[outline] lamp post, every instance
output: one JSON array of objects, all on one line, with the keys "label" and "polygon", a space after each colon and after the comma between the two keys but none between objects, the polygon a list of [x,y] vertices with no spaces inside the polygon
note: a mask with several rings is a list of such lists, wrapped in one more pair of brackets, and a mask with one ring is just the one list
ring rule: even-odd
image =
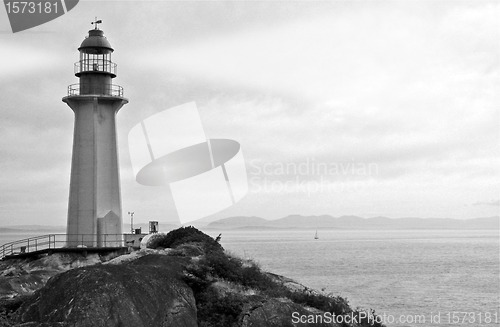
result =
[{"label": "lamp post", "polygon": [[129,216],[130,214],[131,222],[131,234],[134,234],[133,221],[134,212],[128,212]]}]

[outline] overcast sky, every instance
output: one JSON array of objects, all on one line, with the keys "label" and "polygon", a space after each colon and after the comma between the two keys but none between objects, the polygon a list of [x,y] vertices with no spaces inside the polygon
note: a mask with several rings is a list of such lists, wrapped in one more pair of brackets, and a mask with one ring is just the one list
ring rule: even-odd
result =
[{"label": "overcast sky", "polygon": [[77,49],[89,30],[94,16],[104,21],[101,27],[114,48],[113,61],[118,64],[118,76],[113,83],[123,86],[130,101],[117,115],[123,211],[135,211],[137,220],[175,221],[167,189],[142,186],[134,181],[127,145],[127,132],[140,120],[169,107],[192,101],[196,101],[208,137],[233,139],[241,143],[247,166],[250,191],[244,199],[215,216],[252,215],[275,219],[290,214],[317,214],[402,217],[445,217],[461,219],[497,215],[499,211],[500,151],[499,104],[500,6],[497,1],[404,1],[258,2],[82,1],[66,15],[33,29],[12,35],[5,10],[0,8],[0,225],[35,224],[66,225],[74,113],[61,101],[69,84],[77,83],[72,64],[79,59]]}]

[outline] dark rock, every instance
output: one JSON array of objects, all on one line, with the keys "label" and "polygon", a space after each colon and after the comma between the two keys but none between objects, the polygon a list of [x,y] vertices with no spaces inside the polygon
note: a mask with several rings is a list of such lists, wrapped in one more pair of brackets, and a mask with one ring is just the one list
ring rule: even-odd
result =
[{"label": "dark rock", "polygon": [[129,263],[117,265],[99,265],[74,269],[53,277],[46,285],[32,297],[24,302],[18,313],[18,323],[32,322],[41,323],[67,323],[74,327],[97,326],[147,327],[173,326],[180,327],[197,326],[195,301],[191,290],[180,278],[184,258],[156,255],[148,255]]},{"label": "dark rock", "polygon": [[86,258],[80,254],[59,253],[51,255],[43,255],[35,259],[28,258],[22,259],[13,259],[0,261],[0,300],[13,298],[18,296],[31,295],[37,290],[43,287],[50,278],[62,272],[75,268],[99,263],[103,260],[97,255],[90,255]]}]

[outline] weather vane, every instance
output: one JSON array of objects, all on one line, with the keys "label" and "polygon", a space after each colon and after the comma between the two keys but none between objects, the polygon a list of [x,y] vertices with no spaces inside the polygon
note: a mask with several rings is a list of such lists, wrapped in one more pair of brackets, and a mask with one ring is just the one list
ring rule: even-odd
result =
[{"label": "weather vane", "polygon": [[97,17],[95,17],[95,21],[90,23],[93,25],[95,24],[95,28],[97,31],[98,27],[98,24],[102,23],[102,20],[97,20]]}]

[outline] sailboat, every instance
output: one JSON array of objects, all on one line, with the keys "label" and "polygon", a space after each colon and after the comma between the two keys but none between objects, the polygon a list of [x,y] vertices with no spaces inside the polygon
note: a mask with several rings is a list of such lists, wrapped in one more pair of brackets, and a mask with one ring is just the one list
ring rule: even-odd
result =
[{"label": "sailboat", "polygon": [[315,239],[319,239],[318,233],[316,229],[316,232],[314,238]]}]

